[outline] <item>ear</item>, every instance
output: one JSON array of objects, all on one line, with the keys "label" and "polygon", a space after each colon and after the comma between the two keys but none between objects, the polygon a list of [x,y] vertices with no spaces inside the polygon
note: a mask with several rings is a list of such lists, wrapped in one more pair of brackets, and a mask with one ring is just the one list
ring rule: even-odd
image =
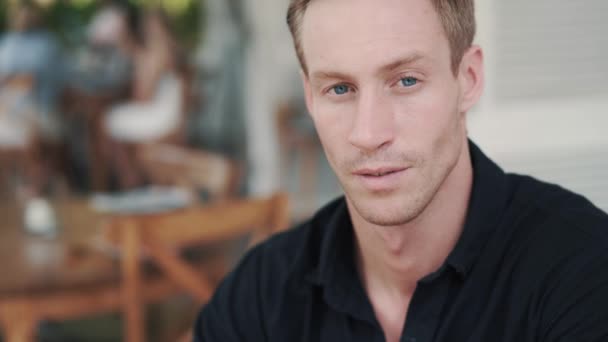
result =
[{"label": "ear", "polygon": [[311,85],[307,74],[302,70],[300,70],[300,76],[302,80],[306,103],[307,108],[309,115],[311,115],[313,111],[312,112],[313,106],[313,102]]},{"label": "ear", "polygon": [[483,92],[484,84],[484,74],[483,51],[479,46],[473,45],[463,56],[460,66],[458,77],[461,89],[461,94],[460,113],[467,113],[479,100]]}]

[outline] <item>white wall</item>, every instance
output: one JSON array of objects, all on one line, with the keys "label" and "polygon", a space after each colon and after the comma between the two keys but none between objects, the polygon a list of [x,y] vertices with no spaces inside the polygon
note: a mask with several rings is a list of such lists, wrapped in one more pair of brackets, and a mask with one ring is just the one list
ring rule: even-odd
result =
[{"label": "white wall", "polygon": [[[469,129],[471,137],[491,156],[508,170],[531,174],[582,193],[604,209],[608,210],[608,143],[608,80],[608,41],[605,34],[608,30],[608,25],[596,13],[608,13],[608,1],[592,0],[579,3],[566,0],[538,0],[534,1],[510,0],[509,5],[501,0],[477,0],[478,30],[477,42],[485,49],[487,85],[481,104],[469,116]],[[524,90],[531,92],[538,83],[539,95],[502,98],[505,84],[519,85]],[[554,73],[548,72],[549,67],[559,70]],[[522,62],[518,65],[512,61],[517,58]],[[552,77],[551,83],[541,78]]]}]

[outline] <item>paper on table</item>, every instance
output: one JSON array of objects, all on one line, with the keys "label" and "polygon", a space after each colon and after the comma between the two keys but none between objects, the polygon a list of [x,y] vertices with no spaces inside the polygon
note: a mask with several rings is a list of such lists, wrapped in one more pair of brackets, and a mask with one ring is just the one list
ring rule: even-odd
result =
[{"label": "paper on table", "polygon": [[192,204],[196,198],[192,192],[185,189],[174,187],[169,187],[154,186],[113,194],[95,194],[91,197],[90,202],[91,207],[100,212],[117,213],[149,213],[166,211],[185,207]]}]

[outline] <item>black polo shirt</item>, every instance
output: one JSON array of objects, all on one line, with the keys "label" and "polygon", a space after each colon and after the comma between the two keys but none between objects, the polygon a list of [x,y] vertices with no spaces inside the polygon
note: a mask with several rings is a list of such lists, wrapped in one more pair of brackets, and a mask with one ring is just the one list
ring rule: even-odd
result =
[{"label": "black polo shirt", "polygon": [[[506,174],[471,143],[470,147],[474,171],[474,183],[464,230],[454,249],[439,269],[419,280],[409,307],[401,341],[417,342],[438,341],[473,342],[580,341],[608,341],[608,217],[584,198],[554,185],[547,184],[525,176]],[[195,325],[195,341],[216,342],[259,341],[291,342],[384,341],[384,336],[355,268],[353,229],[343,197],[324,207],[309,221],[287,232],[277,235],[249,252],[234,271],[224,280],[207,306],[201,312]]]}]

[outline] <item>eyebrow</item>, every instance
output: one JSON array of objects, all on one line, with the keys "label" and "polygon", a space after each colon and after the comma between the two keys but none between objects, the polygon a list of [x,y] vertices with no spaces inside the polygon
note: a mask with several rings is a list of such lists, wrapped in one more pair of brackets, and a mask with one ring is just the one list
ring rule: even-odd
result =
[{"label": "eyebrow", "polygon": [[322,80],[327,79],[347,79],[351,78],[347,74],[339,72],[327,71],[316,71],[318,72],[314,72],[311,76],[311,79],[318,79]]},{"label": "eyebrow", "polygon": [[[383,66],[379,70],[380,73],[383,74],[389,73],[404,66],[412,64],[424,58],[422,54],[418,53],[414,53],[404,58],[398,58],[398,59]],[[323,80],[326,79],[348,79],[353,78],[346,73],[331,71],[316,71],[311,75],[311,79]]]},{"label": "eyebrow", "polygon": [[383,73],[389,73],[404,66],[412,64],[424,58],[423,54],[418,53],[414,53],[406,57],[397,59],[396,61],[389,63],[386,65],[380,68],[380,72]]}]

